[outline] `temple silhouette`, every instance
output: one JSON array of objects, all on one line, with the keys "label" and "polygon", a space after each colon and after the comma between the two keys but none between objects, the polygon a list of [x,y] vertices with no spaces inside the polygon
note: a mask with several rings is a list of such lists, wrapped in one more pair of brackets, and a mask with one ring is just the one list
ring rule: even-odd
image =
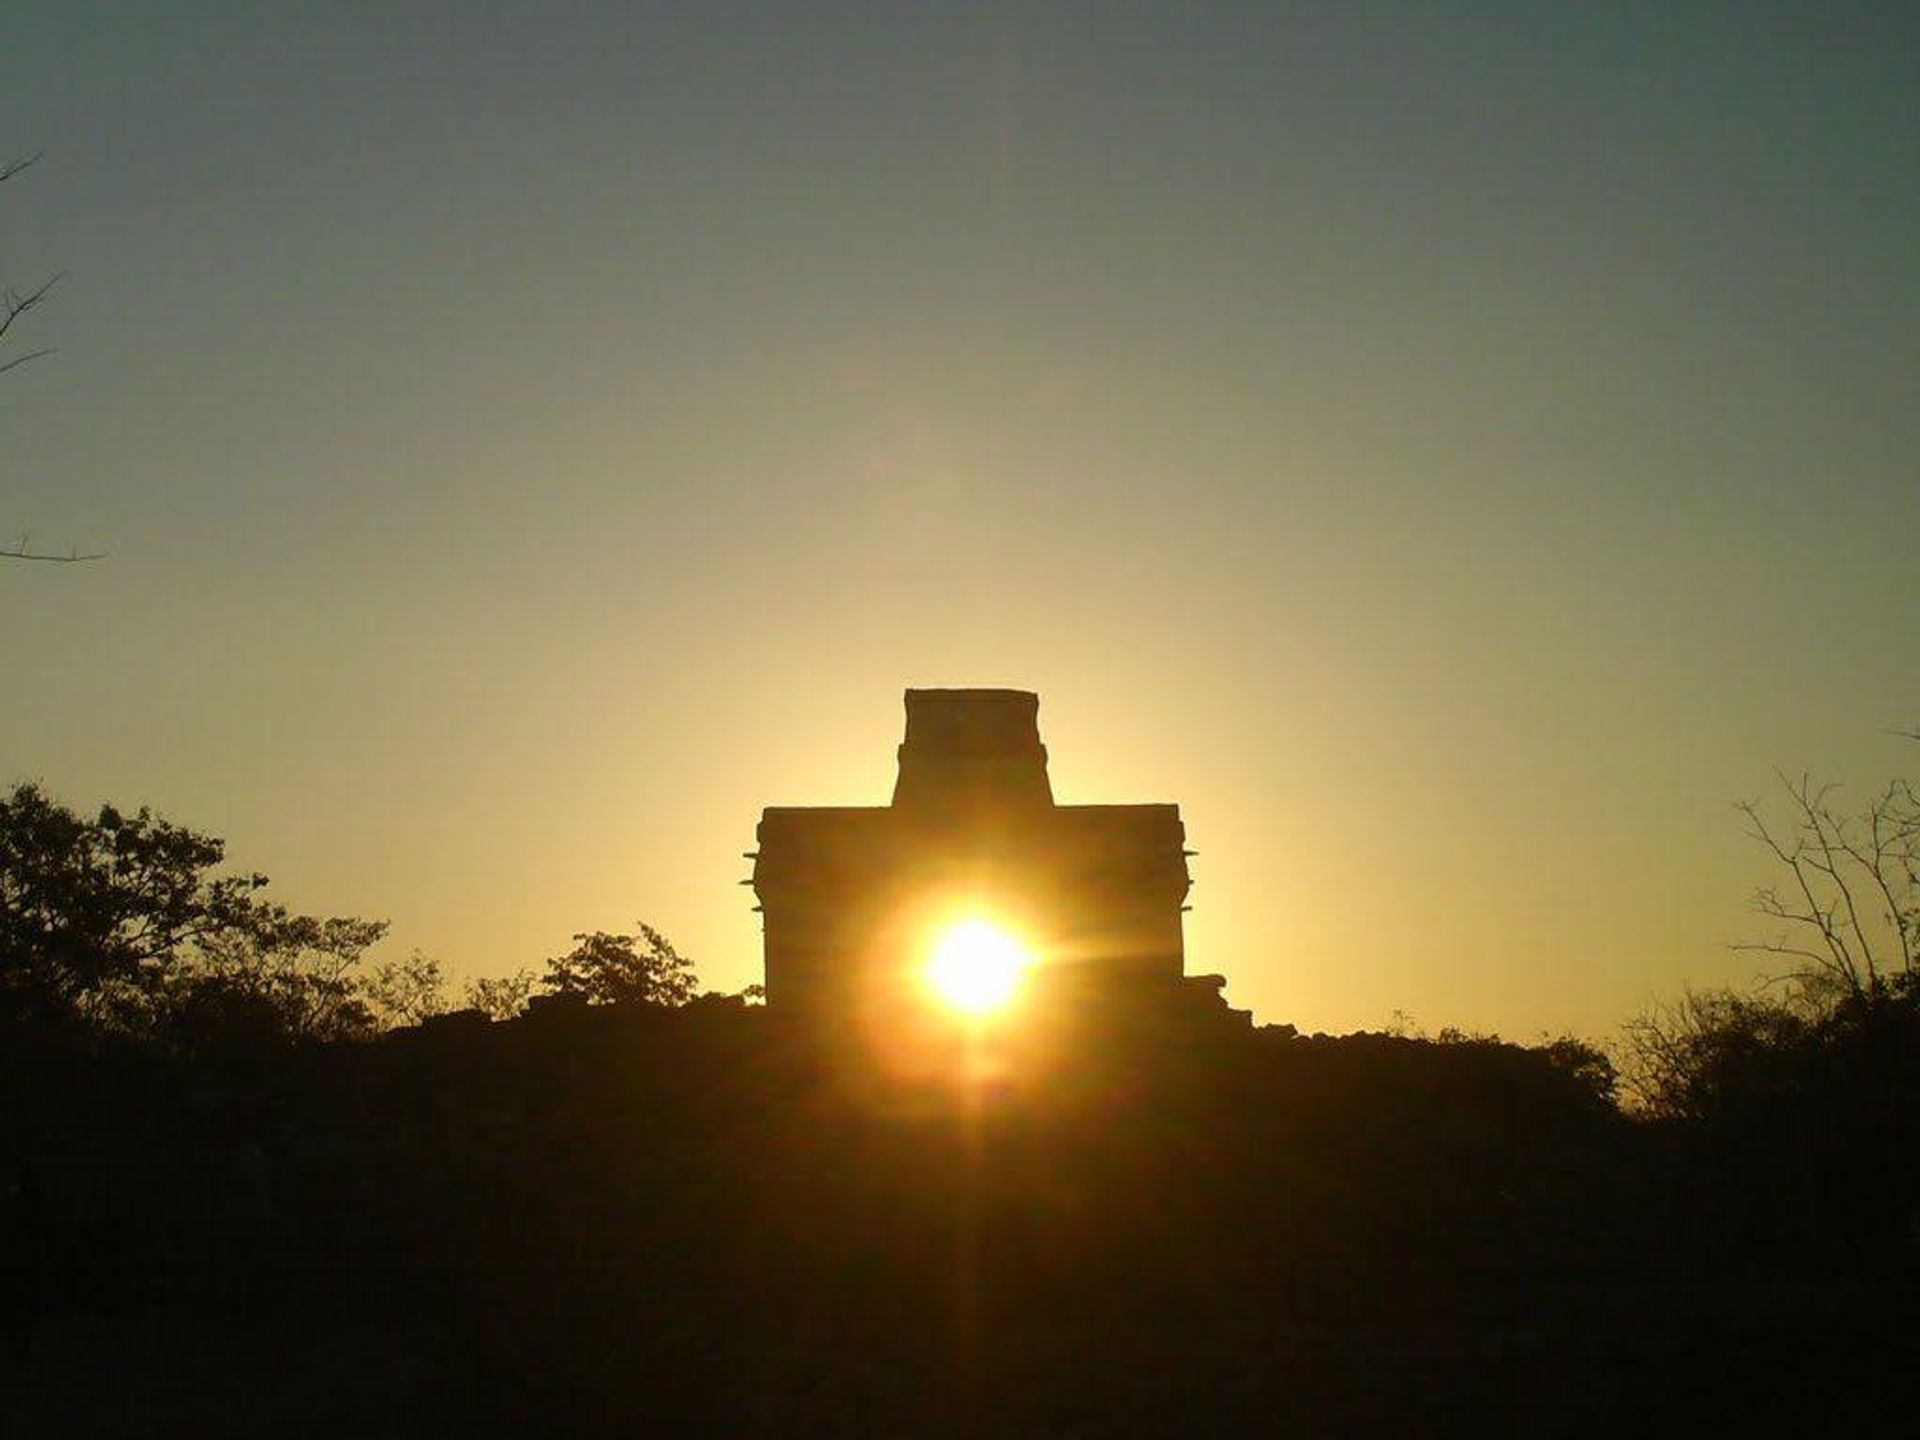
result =
[{"label": "temple silhouette", "polygon": [[1221,976],[1186,976],[1182,918],[1190,883],[1183,825],[1177,804],[1059,805],[1054,801],[1037,720],[1038,694],[1006,689],[910,689],[905,692],[906,728],[891,805],[880,807],[767,807],[759,824],[752,881],[764,919],[766,997],[770,1011],[824,1021],[913,1004],[912,979],[930,936],[957,916],[987,916],[1018,934],[1035,957],[1032,986],[1041,999],[1246,1022],[1247,1013],[1225,1009]]}]

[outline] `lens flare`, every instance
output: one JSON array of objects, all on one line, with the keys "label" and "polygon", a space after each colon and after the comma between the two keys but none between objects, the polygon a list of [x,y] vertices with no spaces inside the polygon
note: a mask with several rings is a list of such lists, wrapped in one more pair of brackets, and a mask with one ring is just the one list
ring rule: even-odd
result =
[{"label": "lens flare", "polygon": [[972,1016],[983,1016],[1004,1007],[1014,998],[1033,957],[1011,933],[985,919],[971,918],[953,923],[940,932],[933,944],[924,977],[929,989],[947,1006]]}]

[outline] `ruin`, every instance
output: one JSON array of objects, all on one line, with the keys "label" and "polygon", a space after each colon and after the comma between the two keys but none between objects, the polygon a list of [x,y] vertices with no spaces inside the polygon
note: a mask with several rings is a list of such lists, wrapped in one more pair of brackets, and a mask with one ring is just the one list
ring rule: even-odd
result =
[{"label": "ruin", "polygon": [[1019,934],[1035,958],[1034,987],[1050,995],[1125,997],[1157,1009],[1225,1011],[1219,976],[1186,977],[1182,921],[1190,881],[1184,827],[1176,804],[1060,805],[1054,802],[1033,692],[998,689],[911,689],[905,692],[906,728],[891,805],[880,807],[768,807],[759,823],[751,882],[764,917],[766,998],[771,1012],[831,1019],[905,1003],[930,935],[958,915],[987,915]]}]

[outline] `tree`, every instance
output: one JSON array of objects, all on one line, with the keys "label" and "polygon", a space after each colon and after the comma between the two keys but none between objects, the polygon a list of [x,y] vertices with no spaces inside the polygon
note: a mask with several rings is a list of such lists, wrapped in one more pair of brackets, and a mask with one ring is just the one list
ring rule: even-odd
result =
[{"label": "tree", "polygon": [[1537,1047],[1553,1067],[1568,1077],[1599,1105],[1610,1108],[1616,1104],[1620,1078],[1613,1060],[1603,1048],[1573,1035],[1564,1035]]},{"label": "tree", "polygon": [[445,980],[439,961],[416,947],[403,961],[382,963],[365,981],[364,990],[378,1021],[388,1028],[417,1025],[446,1011]]},{"label": "tree", "polygon": [[1816,1094],[1849,1106],[1887,1088],[1887,1077],[1913,1064],[1916,1022],[1920,1022],[1920,792],[1907,780],[1891,781],[1855,813],[1840,808],[1837,788],[1804,776],[1778,779],[1786,798],[1785,819],[1771,817],[1757,800],[1739,804],[1749,834],[1782,873],[1754,893],[1754,909],[1779,927],[1772,936],[1733,947],[1789,962],[1752,993],[1723,989],[1686,993],[1675,1004],[1654,1006],[1626,1025],[1625,1087],[1639,1110],[1659,1118],[1700,1121],[1808,1105]]},{"label": "tree", "polygon": [[90,821],[52,800],[34,784],[20,784],[0,801],[0,1018],[16,1020],[101,1019],[117,1000],[152,992],[159,977],[191,947],[241,925],[254,906],[253,895],[268,882],[259,873],[216,877],[211,873],[225,855],[221,840],[170,824],[143,808],[131,816],[107,804]]},{"label": "tree", "polygon": [[634,935],[593,932],[576,933],[574,948],[566,954],[549,960],[541,986],[552,994],[581,997],[594,1004],[626,1003],[670,1007],[684,1005],[694,994],[693,967],[657,929],[638,921]]},{"label": "tree", "polygon": [[254,1043],[333,1042],[368,1038],[377,1028],[378,1018],[354,972],[366,950],[386,933],[387,922],[293,915],[280,906],[256,905],[238,923],[203,937],[168,976],[159,994],[155,1030],[177,1049],[196,1051],[244,1041]]},{"label": "tree", "polygon": [[1756,801],[1741,804],[1750,834],[1786,872],[1782,880],[1756,891],[1755,909],[1784,927],[1773,937],[1735,947],[1786,959],[1794,967],[1783,976],[1806,991],[1864,1000],[1880,995],[1896,977],[1912,983],[1920,946],[1920,795],[1909,781],[1894,780],[1854,815],[1839,810],[1834,803],[1837,786],[1778,777],[1789,801],[1786,822],[1770,821]]},{"label": "tree", "polygon": [[366,949],[385,933],[386,922],[298,915],[258,896],[268,882],[261,873],[218,874],[226,850],[222,840],[167,822],[144,807],[131,815],[106,804],[89,820],[25,782],[0,798],[0,1026],[61,1027],[171,1039],[230,1024],[242,1029],[267,1027],[288,1038],[331,1039],[363,1031],[372,1018],[351,973]]},{"label": "tree", "polygon": [[1806,1053],[1820,1031],[1822,1017],[1807,1006],[1800,994],[1747,994],[1731,989],[1687,990],[1676,1003],[1654,1005],[1625,1025],[1624,1085],[1635,1111],[1651,1119],[1704,1123],[1774,1105],[1780,1097],[1794,1093]]},{"label": "tree", "polygon": [[480,1010],[496,1021],[515,1018],[524,1010],[536,984],[536,977],[531,970],[522,968],[505,977],[483,977],[469,981],[464,997],[468,1008]]}]

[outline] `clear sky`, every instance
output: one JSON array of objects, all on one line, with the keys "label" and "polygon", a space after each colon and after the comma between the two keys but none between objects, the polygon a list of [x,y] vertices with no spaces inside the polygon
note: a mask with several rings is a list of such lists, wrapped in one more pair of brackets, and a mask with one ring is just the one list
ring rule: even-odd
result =
[{"label": "clear sky", "polygon": [[742,862],[763,804],[884,803],[908,684],[1035,688],[1062,801],[1179,800],[1197,858],[1188,968],[1228,973],[1233,1002],[1309,1030],[1419,1023],[1602,1034],[1657,995],[1748,974],[1746,894],[1767,875],[1730,805],[1805,767],[1866,790],[1920,757],[1887,731],[1920,720],[1920,29],[1904,4],[1167,5],[12,4],[0,11],[0,151],[47,155],[0,190],[0,281],[71,272],[24,336],[61,353],[0,377],[0,535],[112,552],[93,566],[0,565],[0,779],[36,777],[73,804],[144,803],[217,835],[297,907],[380,916],[462,976],[539,963],[581,929],[656,923],[723,989],[758,978],[758,932]]}]

